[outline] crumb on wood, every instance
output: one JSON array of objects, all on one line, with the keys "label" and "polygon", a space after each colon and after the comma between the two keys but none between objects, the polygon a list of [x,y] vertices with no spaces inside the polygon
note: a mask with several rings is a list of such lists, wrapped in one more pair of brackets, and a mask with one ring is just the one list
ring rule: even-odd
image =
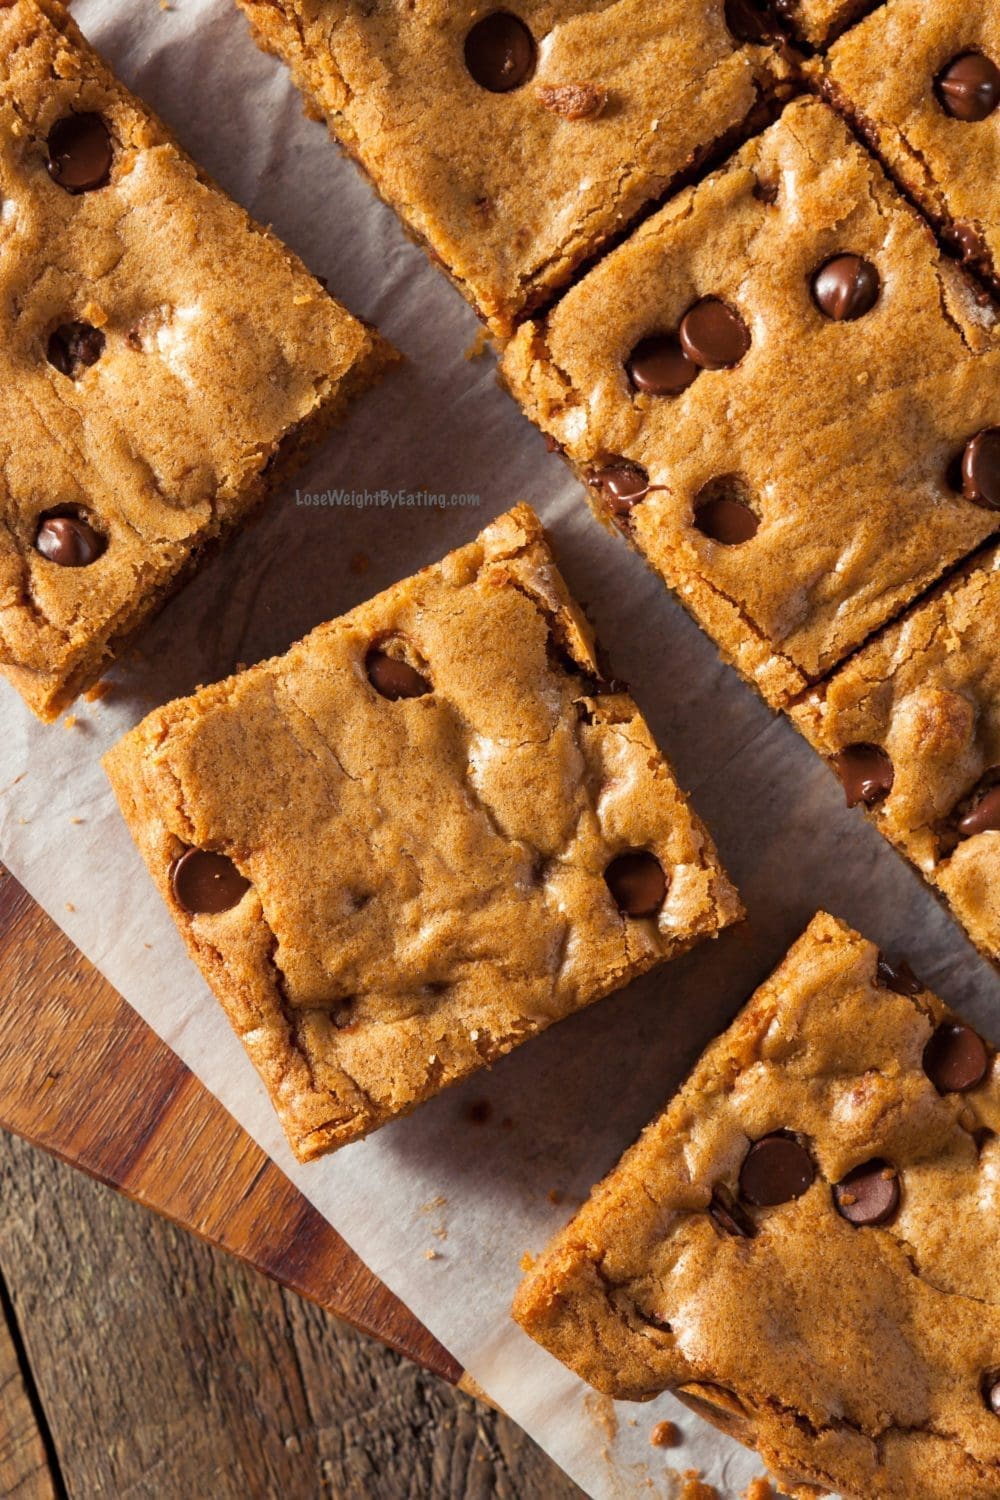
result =
[{"label": "crumb on wood", "polygon": [[76,825],[81,825],[84,823],[84,819],[79,816],[74,816],[70,818],[71,824]]},{"label": "crumb on wood", "polygon": [[681,1433],[676,1424],[668,1420],[661,1420],[655,1424],[650,1433],[649,1440],[652,1446],[666,1448],[677,1446],[681,1440]]},{"label": "crumb on wood", "polygon": [[427,1248],[424,1253],[425,1259],[429,1261],[433,1261],[441,1258],[440,1252],[433,1248]]},{"label": "crumb on wood", "polygon": [[65,904],[65,908],[68,913],[74,913],[76,910],[74,903],[67,901]]},{"label": "crumb on wood", "polygon": [[64,722],[64,727],[68,730],[74,729],[76,726],[78,721],[76,715],[67,715],[63,722]]}]

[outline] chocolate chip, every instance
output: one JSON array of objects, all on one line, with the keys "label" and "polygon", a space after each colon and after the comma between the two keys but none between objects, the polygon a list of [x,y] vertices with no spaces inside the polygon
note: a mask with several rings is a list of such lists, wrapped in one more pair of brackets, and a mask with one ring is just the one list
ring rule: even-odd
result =
[{"label": "chocolate chip", "polygon": [[824,315],[834,321],[850,321],[858,319],[870,311],[878,299],[880,288],[879,274],[873,264],[857,254],[841,254],[827,261],[816,273],[813,279],[812,290],[815,303]]},{"label": "chocolate chip", "polygon": [[833,1190],[835,1204],[840,1215],[854,1225],[860,1227],[884,1224],[896,1214],[900,1200],[899,1180],[893,1168],[884,1159],[876,1158],[852,1170]]},{"label": "chocolate chip", "polygon": [[625,515],[646,496],[649,490],[648,473],[638,465],[622,459],[605,465],[591,474],[591,481],[601,489],[606,499],[609,510],[616,515]]},{"label": "chocolate chip", "polygon": [[679,329],[680,344],[687,357],[702,369],[713,371],[734,367],[743,358],[750,346],[749,331],[739,314],[718,298],[707,297],[694,304],[683,317]]},{"label": "chocolate chip", "polygon": [[662,906],[668,889],[667,878],[659,861],[652,853],[642,850],[630,850],[614,858],[605,869],[604,879],[612,896],[623,915],[637,918],[655,916]]},{"label": "chocolate chip", "polygon": [[957,56],[950,61],[938,76],[936,83],[938,97],[946,113],[962,122],[977,122],[989,117],[1000,101],[1000,71],[991,59],[978,52],[970,51]]},{"label": "chocolate chip", "polygon": [[879,746],[867,743],[857,743],[846,747],[835,756],[834,765],[844,787],[848,808],[862,803],[866,806],[872,806],[891,791],[894,781],[894,770],[888,754]]},{"label": "chocolate chip", "polygon": [[234,907],[250,887],[250,883],[227,856],[213,851],[194,848],[188,850],[175,861],[171,870],[172,889],[179,904],[190,914],[219,914]]},{"label": "chocolate chip", "polygon": [[963,837],[969,837],[988,831],[1000,831],[1000,784],[985,792],[968,812],[959,820],[958,829]]},{"label": "chocolate chip", "polygon": [[49,170],[53,180],[71,194],[78,194],[100,188],[108,182],[113,159],[113,150],[109,130],[102,116],[96,113],[74,113],[63,118],[54,127],[48,137]]},{"label": "chocolate chip", "polygon": [[941,227],[941,238],[943,247],[947,253],[966,265],[983,270],[990,268],[990,251],[982,232],[974,225],[959,221]]},{"label": "chocolate chip", "polygon": [[782,35],[762,0],[726,0],[725,9],[725,19],[727,28],[732,36],[739,42],[764,42],[778,39]]},{"label": "chocolate chip", "polygon": [[625,363],[625,369],[634,388],[642,393],[654,395],[677,395],[689,387],[699,374],[699,367],[688,357],[675,337],[668,334],[654,334],[640,340],[632,350]]},{"label": "chocolate chip", "polygon": [[989,428],[978,433],[966,444],[961,463],[962,492],[965,497],[977,504],[992,509],[1000,508],[1000,428]]},{"label": "chocolate chip", "polygon": [[985,1404],[995,1415],[1000,1416],[1000,1372],[993,1372],[984,1376],[982,1387]]},{"label": "chocolate chip", "polygon": [[880,954],[877,961],[876,974],[878,984],[902,996],[914,996],[922,993],[924,987],[905,959],[890,961]]},{"label": "chocolate chip", "polygon": [[35,543],[36,550],[49,561],[61,567],[76,568],[87,567],[96,561],[106,549],[106,539],[89,524],[81,518],[69,515],[53,515],[43,518],[36,534]]},{"label": "chocolate chip", "polygon": [[714,1222],[726,1233],[734,1237],[745,1238],[754,1238],[757,1232],[756,1225],[731,1192],[722,1184],[718,1184],[713,1191],[708,1211]]},{"label": "chocolate chip", "polygon": [[739,1181],[741,1197],[759,1207],[775,1206],[799,1198],[814,1183],[815,1167],[807,1149],[789,1132],[777,1132],[760,1139],[752,1145],[742,1164]]},{"label": "chocolate chip", "polygon": [[85,368],[93,366],[101,356],[105,347],[105,335],[98,329],[84,322],[74,321],[60,326],[50,336],[47,348],[47,361],[63,374],[74,381],[78,379]]},{"label": "chocolate chip", "polygon": [[711,539],[725,546],[738,545],[750,540],[755,536],[759,527],[759,518],[747,503],[728,496],[718,496],[695,504],[694,523],[698,530]]},{"label": "chocolate chip", "polygon": [[479,86],[493,93],[505,93],[521,87],[533,74],[536,58],[536,47],[531,32],[519,17],[504,11],[495,11],[475,24],[467,34],[464,49],[465,64],[472,78]]},{"label": "chocolate chip", "polygon": [[367,653],[365,665],[369,680],[378,693],[393,701],[424,696],[432,691],[432,685],[426,678],[406,661],[391,655],[379,648],[373,646]]},{"label": "chocolate chip", "polygon": [[958,1022],[947,1022],[939,1025],[928,1042],[923,1053],[923,1069],[939,1093],[966,1092],[978,1087],[985,1077],[989,1066],[989,1057],[986,1046],[981,1037],[970,1027]]}]

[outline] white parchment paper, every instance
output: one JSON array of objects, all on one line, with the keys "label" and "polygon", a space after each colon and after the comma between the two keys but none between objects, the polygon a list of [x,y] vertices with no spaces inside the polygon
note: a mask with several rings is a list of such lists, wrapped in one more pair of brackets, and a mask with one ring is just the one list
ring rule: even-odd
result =
[{"label": "white parchment paper", "polygon": [[[408,357],[407,366],[362,401],[297,482],[303,491],[418,491],[479,495],[480,505],[441,510],[310,508],[286,492],[179,596],[147,631],[103,702],[78,707],[75,727],[38,725],[6,684],[0,684],[0,854],[17,877],[358,1252],[496,1400],[594,1497],[673,1496],[679,1471],[695,1466],[729,1500],[762,1470],[759,1461],[665,1397],[649,1406],[616,1405],[595,1396],[523,1336],[507,1315],[524,1251],[537,1251],[669,1094],[706,1042],[723,1027],[820,905],[833,910],[892,952],[905,952],[925,979],[1000,1041],[1000,983],[916,878],[843,801],[839,788],[811,751],[717,660],[714,650],[627,547],[592,521],[577,486],[495,383],[491,356],[469,358],[477,321],[316,124],[305,121],[285,69],[253,48],[245,22],[228,0],[78,0],[72,12],[122,78],[159,111],[199,161],[260,220],[270,223],[352,310],[375,321]],[[532,502],[552,531],[562,566],[714,835],[749,908],[750,922],[532,1041],[494,1069],[332,1158],[304,1167],[294,1162],[259,1081],[183,946],[134,849],[97,762],[101,753],[153,705],[285,648],[308,630],[463,542],[518,498]],[[681,1449],[652,1449],[648,1433],[661,1417],[676,1419],[685,1437]],[[491,1105],[484,1124],[469,1122],[470,1103]]]}]

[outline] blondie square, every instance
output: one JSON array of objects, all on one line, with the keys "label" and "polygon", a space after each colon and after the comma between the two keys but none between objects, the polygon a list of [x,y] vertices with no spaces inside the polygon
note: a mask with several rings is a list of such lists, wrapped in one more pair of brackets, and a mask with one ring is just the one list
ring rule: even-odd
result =
[{"label": "blondie square", "polygon": [[520,1042],[738,918],[741,909],[705,830],[688,807],[631,697],[600,674],[588,625],[566,591],[533,511],[519,505],[466,547],[312,634],[281,657],[156,711],[112,750],[104,762],[130,828],[194,956],[263,1077],[294,1149],[305,1160],[357,1138],[516,1047]]},{"label": "blondie square", "polygon": [[1000,333],[994,312],[982,306],[962,273],[939,253],[928,229],[827,105],[804,98],[703,183],[685,190],[576,284],[547,316],[526,322],[509,345],[502,364],[506,382],[529,416],[559,445],[587,484],[596,513],[618,525],[714,638],[724,653],[777,706],[799,694],[999,527],[1000,476],[987,477],[980,436],[1000,424]]},{"label": "blondie square", "polygon": [[942,232],[951,248],[1000,293],[1000,8],[995,4],[928,3],[924,0],[889,0],[873,15],[837,43],[828,55],[812,65],[831,96],[877,149],[894,174]]},{"label": "blondie square", "polygon": [[849,803],[866,808],[876,825],[946,899],[952,911],[986,957],[1000,961],[1000,555],[993,549],[872,641],[792,710],[792,720],[841,776]]},{"label": "blondie square", "polygon": [[[440,0],[390,0],[374,6],[361,0],[240,0],[261,46],[286,60],[309,104],[368,173],[376,189],[498,334],[507,334],[519,316],[546,300],[587,259],[722,140],[733,138],[758,112],[784,68],[774,51],[741,44],[727,26],[724,0],[657,0],[523,0],[511,10]],[[747,23],[732,22],[741,35],[758,31],[752,0],[728,7]]]},{"label": "blondie square", "polygon": [[759,1451],[782,1491],[800,1500],[834,1491],[848,1500],[996,1500],[1000,1470],[1000,1316],[996,1286],[1000,1257],[996,1228],[1000,1199],[1000,1078],[993,1049],[928,993],[905,965],[886,962],[874,945],[822,912],[724,1035],[711,1045],[680,1091],[532,1268],[517,1293],[514,1314],[528,1333],[598,1389],[621,1399],[642,1400],[669,1388],[713,1423]]},{"label": "blondie square", "polygon": [[17,0],[0,6],[0,668],[40,716],[52,718],[107,667],[115,649],[172,589],[203,548],[245,517],[294,460],[393,357],[387,345],[334,302],[286,249],[208,182],[148,111],[118,84],[56,0]]}]

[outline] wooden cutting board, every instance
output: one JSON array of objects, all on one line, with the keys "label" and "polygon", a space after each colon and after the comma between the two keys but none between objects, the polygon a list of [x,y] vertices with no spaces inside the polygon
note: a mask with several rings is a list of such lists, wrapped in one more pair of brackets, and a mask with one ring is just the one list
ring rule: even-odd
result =
[{"label": "wooden cutting board", "polygon": [[372,1273],[204,1087],[118,995],[7,871],[0,865],[0,1124],[228,1251],[455,1384],[462,1383],[462,1368]]}]

